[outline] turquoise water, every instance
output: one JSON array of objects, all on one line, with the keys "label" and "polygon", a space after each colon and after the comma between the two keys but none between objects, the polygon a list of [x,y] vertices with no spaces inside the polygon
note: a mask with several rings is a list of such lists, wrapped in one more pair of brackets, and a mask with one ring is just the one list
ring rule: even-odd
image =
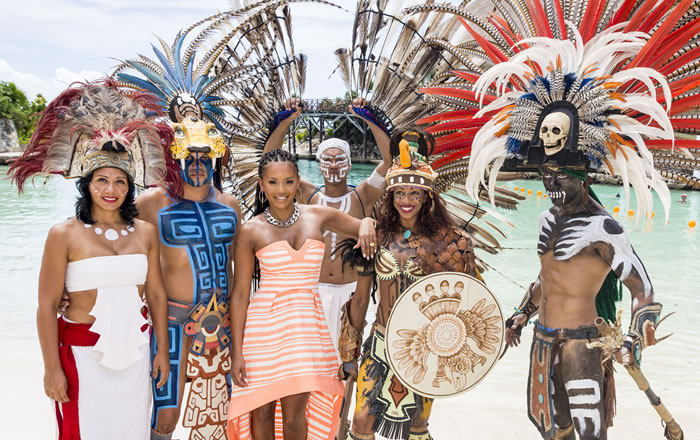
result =
[{"label": "turquoise water", "polygon": [[[3,438],[49,438],[54,434],[52,406],[43,393],[41,356],[35,329],[36,288],[44,241],[51,225],[72,215],[76,192],[74,182],[54,177],[43,186],[43,178],[35,180],[36,189],[28,186],[23,196],[18,195],[7,179],[0,179],[0,248],[3,258],[0,300],[4,319],[0,331],[0,388],[8,398],[0,399],[0,432]],[[624,214],[617,216],[626,229],[652,280],[658,300],[664,304],[664,313],[675,311],[676,315],[664,322],[659,334],[674,332],[674,336],[645,352],[643,367],[651,384],[686,431],[686,439],[700,438],[700,422],[697,417],[700,388],[700,351],[697,347],[698,330],[697,317],[700,310],[700,290],[698,254],[699,232],[687,226],[690,219],[700,223],[700,192],[689,192],[687,204],[678,203],[681,191],[672,191],[673,201],[669,223],[665,224],[659,203],[655,204],[655,217],[646,224]],[[434,436],[439,439],[483,438],[537,439],[536,433],[525,415],[525,389],[530,332],[525,330],[523,346],[512,350],[498,363],[488,378],[474,390],[455,398],[436,402],[431,425]],[[488,286],[497,295],[506,314],[521,300],[522,289],[537,276],[540,264],[536,256],[537,218],[540,212],[550,207],[549,201],[535,196],[543,187],[539,180],[507,182],[508,187],[523,187],[533,191],[515,212],[499,210],[516,228],[495,222],[509,238],[500,240],[505,249],[496,256],[481,255],[493,269],[484,274]],[[659,419],[622,369],[618,367],[618,415],[615,426],[610,432],[612,438],[661,438]],[[610,211],[617,205],[623,214],[629,210],[623,197],[615,197],[622,188],[596,185],[595,190]],[[301,175],[315,183],[321,183],[317,162],[301,161],[300,168]],[[354,164],[349,183],[357,184],[370,174],[375,165]],[[625,292],[623,321],[627,327],[630,305],[629,294]],[[465,435],[461,420],[470,425],[470,436]],[[0,175],[5,175],[7,167],[0,167]],[[501,417],[512,421],[504,424]]]}]

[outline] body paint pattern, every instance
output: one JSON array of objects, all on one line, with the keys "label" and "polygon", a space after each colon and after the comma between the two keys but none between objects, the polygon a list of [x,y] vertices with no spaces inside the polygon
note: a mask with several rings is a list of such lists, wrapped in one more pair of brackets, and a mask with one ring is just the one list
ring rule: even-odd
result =
[{"label": "body paint pattern", "polygon": [[184,200],[166,207],[159,212],[159,228],[162,242],[169,247],[187,248],[189,258],[192,270],[193,284],[193,304],[202,303],[206,305],[211,300],[211,295],[215,292],[227,295],[229,286],[228,274],[226,265],[229,260],[229,246],[236,232],[237,216],[233,209],[225,205],[212,201],[196,202]]},{"label": "body paint pattern", "polygon": [[[342,196],[338,197],[329,197],[319,190],[318,195],[318,200],[317,204],[324,206],[329,206],[329,204],[338,204],[340,205],[334,208],[337,209],[344,213],[349,214],[352,204],[351,196],[353,192],[349,192]],[[330,234],[331,238],[330,260],[335,260],[336,256],[334,253],[337,243],[337,233],[325,230],[323,233],[323,238]]]},{"label": "body paint pattern", "polygon": [[591,379],[578,379],[566,382],[565,386],[568,396],[570,413],[579,434],[582,438],[599,438],[602,423],[600,410],[599,408],[602,396],[599,383]]},{"label": "body paint pattern", "polygon": [[[347,154],[340,154],[334,157],[322,154],[319,161],[322,174],[327,181],[333,183],[338,183],[346,178],[350,164]],[[338,174],[330,174],[330,169],[333,163],[333,160],[338,169]]]},{"label": "body paint pattern", "polygon": [[[213,178],[215,159],[203,158],[197,158],[191,154],[186,158],[180,159],[181,167],[181,175],[184,181],[188,184],[195,187],[200,187],[209,184]],[[192,179],[189,175],[189,171],[193,166],[195,169],[196,173],[199,173],[201,167],[207,175],[203,180],[199,177]]]},{"label": "body paint pattern", "polygon": [[635,252],[627,235],[619,223],[608,215],[597,213],[563,218],[555,216],[550,210],[541,214],[539,224],[538,256],[541,256],[550,251],[554,252],[554,260],[565,261],[575,257],[594,244],[601,243],[608,245],[611,249],[611,259],[607,261],[623,283],[630,276],[637,278],[643,283],[645,295],[650,295],[652,291],[652,285],[642,262]]},{"label": "body paint pattern", "polygon": [[[227,265],[229,261],[229,247],[236,232],[237,214],[232,208],[211,200],[200,202],[181,200],[159,211],[159,228],[162,242],[169,247],[186,248],[192,270],[193,288],[191,305],[182,305],[185,309],[184,315],[175,320],[169,316],[169,337],[170,375],[165,385],[159,389],[154,389],[154,409],[152,427],[157,427],[158,412],[162,409],[178,407],[180,369],[185,368],[185,374],[192,383],[185,410],[184,425],[192,429],[190,438],[224,438],[227,418],[227,404],[231,389],[230,368],[230,332],[228,306],[229,277]],[[185,336],[190,337],[186,360],[182,359]]]}]

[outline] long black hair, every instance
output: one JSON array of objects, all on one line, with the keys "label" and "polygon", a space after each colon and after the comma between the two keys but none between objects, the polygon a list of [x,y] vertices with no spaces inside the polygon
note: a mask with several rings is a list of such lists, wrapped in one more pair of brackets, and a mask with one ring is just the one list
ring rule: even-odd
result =
[{"label": "long black hair", "polygon": [[[95,220],[92,216],[92,199],[89,188],[89,185],[92,180],[94,171],[88,175],[83,177],[77,181],[76,186],[80,194],[75,204],[76,217],[82,222],[86,224],[94,224]],[[128,190],[124,201],[119,209],[121,216],[128,224],[133,226],[135,217],[139,214],[135,204],[135,186],[131,179],[127,175],[128,186]]]},{"label": "long black hair", "polygon": [[[270,150],[262,156],[258,168],[258,177],[262,178],[265,166],[273,162],[286,162],[291,164],[298,174],[299,171],[297,161],[294,155],[286,150],[278,149]],[[269,207],[269,202],[262,191],[259,185],[256,186],[255,208],[253,216],[263,213],[266,208]]]}]

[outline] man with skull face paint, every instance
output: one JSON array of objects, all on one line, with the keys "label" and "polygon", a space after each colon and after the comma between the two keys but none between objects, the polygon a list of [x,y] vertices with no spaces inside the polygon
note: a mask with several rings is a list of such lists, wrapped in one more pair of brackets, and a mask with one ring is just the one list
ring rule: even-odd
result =
[{"label": "man with skull face paint", "polygon": [[[355,187],[347,183],[347,177],[351,167],[351,153],[349,144],[342,139],[330,138],[319,144],[316,157],[319,162],[324,185],[319,187],[304,179],[301,180],[301,193],[297,198],[301,203],[316,204],[333,207],[359,219],[371,215],[373,205],[384,193],[386,184],[384,177],[393,163],[389,150],[389,137],[383,128],[378,125],[371,114],[371,108],[363,98],[355,98],[348,111],[365,120],[374,136],[383,160],[367,179]],[[340,327],[341,309],[355,290],[358,278],[357,272],[353,269],[343,268],[342,261],[334,254],[336,247],[345,237],[330,231],[324,231],[324,239],[326,246],[319,284],[319,291],[332,339],[337,344]],[[265,146],[265,152],[277,148],[281,148],[284,137],[290,125],[301,113],[302,105],[299,100],[290,100],[285,103],[285,110],[294,110],[288,118],[282,120],[271,135]]]},{"label": "man with skull face paint", "polygon": [[[608,214],[590,189],[586,172],[605,170],[622,175],[627,194],[631,183],[636,192],[638,218],[644,218],[653,205],[652,188],[658,193],[667,215],[671,196],[655,165],[646,144],[648,138],[667,142],[673,139],[673,125],[666,112],[660,110],[659,101],[671,105],[671,95],[664,77],[651,69],[622,70],[646,42],[629,33],[608,31],[604,39],[584,43],[576,28],[567,29],[572,40],[541,37],[509,59],[478,75],[473,88],[475,101],[487,103],[485,107],[472,113],[456,111],[435,115],[444,124],[481,127],[476,134],[465,132],[463,141],[470,146],[469,171],[465,190],[477,201],[482,187],[489,187],[492,205],[498,170],[517,171],[542,170],[545,189],[554,206],[540,216],[538,250],[541,266],[538,278],[529,287],[514,314],[507,322],[506,341],[509,346],[519,345],[521,328],[538,313],[532,345],[528,385],[528,416],[545,439],[605,439],[614,414],[614,386],[610,356],[626,365],[640,362],[642,349],[657,342],[655,332],[661,310],[647,272],[621,225]],[[623,343],[615,352],[590,343],[602,338],[595,324],[599,318],[616,322],[615,302],[621,299],[620,281],[629,289],[632,299],[631,322]],[[654,79],[664,91],[664,98],[657,101],[656,90],[643,90]],[[607,63],[610,52],[617,53],[615,63]],[[496,87],[492,84],[514,84],[513,89]],[[451,90],[440,89],[436,94],[450,96]],[[625,96],[632,89],[634,97]]]}]

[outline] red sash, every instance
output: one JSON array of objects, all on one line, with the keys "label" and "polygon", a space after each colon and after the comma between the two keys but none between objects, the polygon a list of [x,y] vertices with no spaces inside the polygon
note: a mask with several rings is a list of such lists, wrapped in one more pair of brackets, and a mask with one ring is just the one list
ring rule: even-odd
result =
[{"label": "red sash", "polygon": [[56,401],[56,413],[59,430],[59,440],[80,440],[78,401],[79,379],[76,365],[71,346],[94,346],[99,338],[98,334],[90,331],[91,324],[69,323],[59,316],[58,323],[59,357],[61,365],[67,380],[67,394],[70,402],[61,404],[61,409]]}]

